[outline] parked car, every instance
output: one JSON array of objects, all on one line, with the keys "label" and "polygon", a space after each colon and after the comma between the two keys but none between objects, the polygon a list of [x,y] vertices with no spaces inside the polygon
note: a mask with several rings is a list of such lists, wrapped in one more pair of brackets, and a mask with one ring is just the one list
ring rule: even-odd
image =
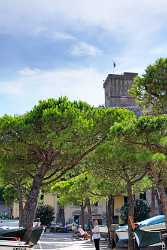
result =
[{"label": "parked car", "polygon": [[137,243],[139,247],[153,246],[155,245],[157,246],[162,244],[161,239],[161,232],[166,229],[165,224],[165,216],[163,215],[159,215],[143,221],[136,224],[135,223],[136,227],[134,231],[135,236]]},{"label": "parked car", "polygon": [[[157,246],[162,246],[161,238],[161,234],[165,229],[166,231],[165,222],[165,216],[163,215],[158,215],[140,222],[133,225],[134,227],[134,233],[137,244],[140,248],[143,248],[148,246],[152,247]],[[120,226],[118,227],[120,228],[116,229],[116,233],[120,241],[121,240],[128,240],[128,225],[124,225],[126,226]]]},{"label": "parked car", "polygon": [[71,230],[71,232],[76,230],[78,226],[78,223],[77,225],[74,221],[73,223],[66,224],[67,231],[70,232]]},{"label": "parked car", "polygon": [[65,228],[64,227],[61,223],[52,222],[50,226],[49,227],[50,231],[53,232],[64,232]]}]

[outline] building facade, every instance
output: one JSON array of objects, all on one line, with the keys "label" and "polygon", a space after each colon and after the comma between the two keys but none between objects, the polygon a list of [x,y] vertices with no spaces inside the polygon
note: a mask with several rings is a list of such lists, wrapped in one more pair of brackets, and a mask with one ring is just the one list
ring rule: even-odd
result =
[{"label": "building facade", "polygon": [[[106,222],[106,199],[101,199],[100,201],[95,204],[92,204],[91,208],[92,212],[92,219],[98,219],[100,223],[105,224]],[[65,223],[66,223],[78,222],[80,225],[80,220],[81,210],[79,206],[76,206],[72,203],[65,206],[64,209]],[[54,209],[55,216],[55,220],[58,213],[59,206],[58,205],[57,195],[54,193],[46,193],[48,194],[44,194],[43,203],[44,204],[52,206]],[[121,208],[124,204],[124,197],[120,195],[114,197],[114,223],[121,223],[120,216],[120,210]],[[18,219],[19,215],[19,206],[17,202],[15,202],[13,206],[13,217]],[[88,221],[88,213],[86,208],[85,210],[85,221],[86,225]]]}]

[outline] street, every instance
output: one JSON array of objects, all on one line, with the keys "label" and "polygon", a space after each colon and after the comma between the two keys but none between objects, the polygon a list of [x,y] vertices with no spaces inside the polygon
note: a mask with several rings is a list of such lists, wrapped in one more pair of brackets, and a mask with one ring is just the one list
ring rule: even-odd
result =
[{"label": "street", "polygon": [[[43,250],[48,249],[57,250],[61,250],[65,248],[67,250],[91,250],[95,249],[93,243],[93,242],[82,240],[79,239],[79,240],[72,237],[72,234],[68,233],[67,234],[63,233],[44,233],[40,240],[38,245],[33,248],[36,249],[41,249]],[[102,241],[101,244],[101,250],[108,250],[106,242]]]}]

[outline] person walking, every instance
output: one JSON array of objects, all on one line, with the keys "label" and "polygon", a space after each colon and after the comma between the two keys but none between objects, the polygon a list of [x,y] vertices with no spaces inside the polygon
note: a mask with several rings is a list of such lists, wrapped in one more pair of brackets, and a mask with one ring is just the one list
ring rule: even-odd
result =
[{"label": "person walking", "polygon": [[93,224],[92,235],[92,239],[94,240],[95,248],[96,250],[100,250],[100,230],[98,225],[98,221],[96,219]]}]

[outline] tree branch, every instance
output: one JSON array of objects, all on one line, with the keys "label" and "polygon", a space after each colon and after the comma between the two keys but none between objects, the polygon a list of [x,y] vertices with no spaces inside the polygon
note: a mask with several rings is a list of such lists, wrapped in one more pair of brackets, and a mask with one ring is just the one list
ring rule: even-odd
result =
[{"label": "tree branch", "polygon": [[128,140],[123,140],[122,142],[130,144],[129,143],[131,144],[144,146],[150,149],[156,151],[154,152],[159,152],[167,154],[167,148],[159,144],[149,143],[150,144],[146,143],[139,142]]},{"label": "tree branch", "polygon": [[64,168],[63,169],[55,178],[47,182],[42,183],[45,185],[46,185],[50,184],[55,181],[59,179],[61,177],[68,171],[72,169],[79,164],[84,157],[95,150],[97,146],[101,144],[106,138],[107,136],[105,135],[104,137],[92,146],[86,150],[86,151],[81,154],[79,158],[78,158],[73,161],[72,162],[69,166],[68,164],[68,167]]}]

